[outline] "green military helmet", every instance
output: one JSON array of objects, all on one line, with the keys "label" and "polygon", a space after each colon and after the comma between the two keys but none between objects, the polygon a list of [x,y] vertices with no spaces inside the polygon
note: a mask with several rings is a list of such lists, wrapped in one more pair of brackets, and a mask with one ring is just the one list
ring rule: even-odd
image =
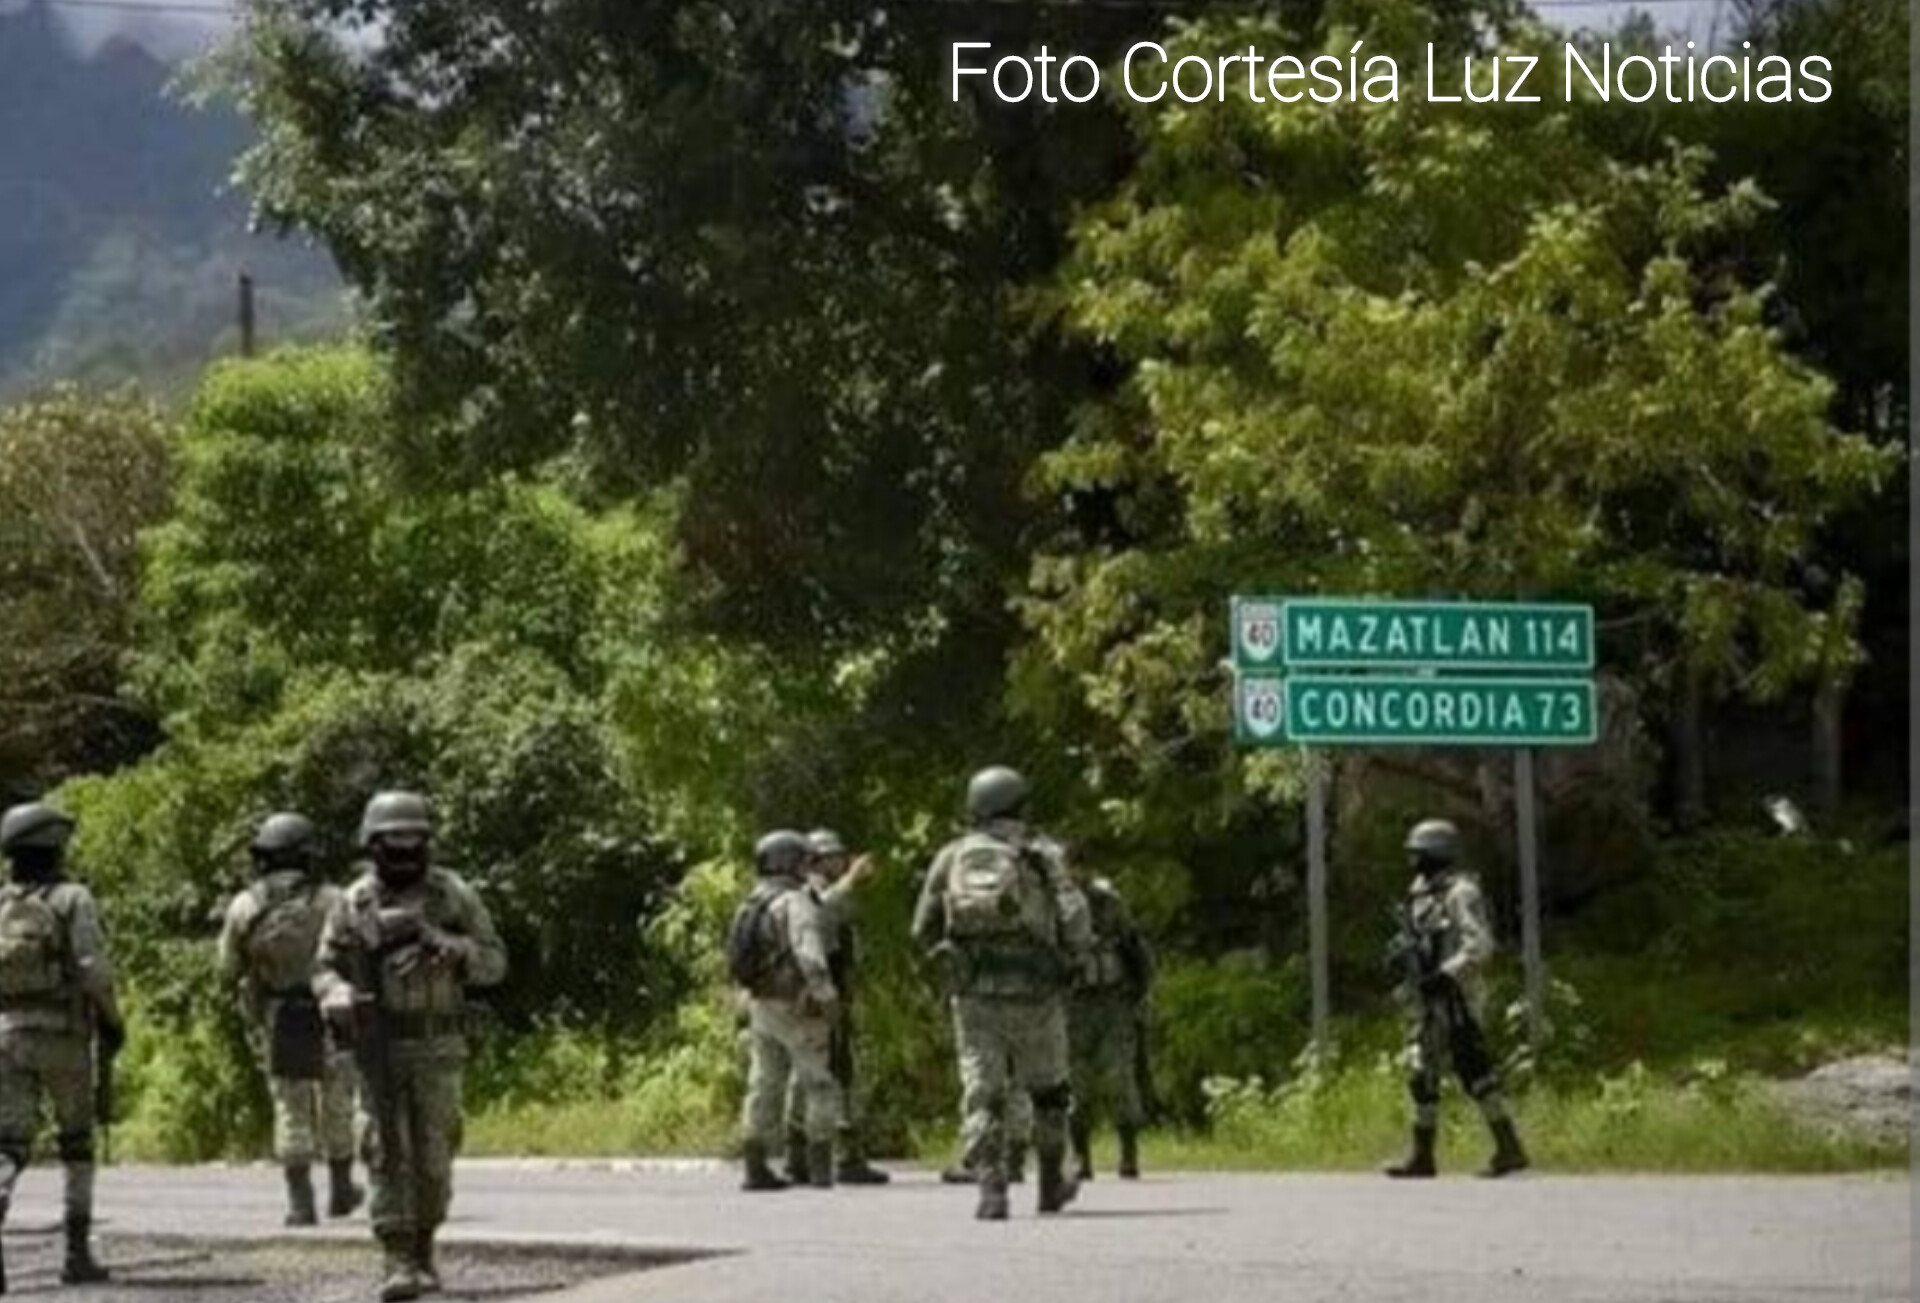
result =
[{"label": "green military helmet", "polygon": [[432,834],[432,819],[430,806],[426,798],[416,793],[404,791],[389,791],[376,794],[365,808],[359,831],[359,841],[363,847],[371,845],[375,838],[396,834],[426,837]]},{"label": "green military helmet", "polygon": [[849,855],[849,850],[837,832],[830,829],[821,828],[808,834],[807,839],[812,855],[819,858],[826,858]]},{"label": "green military helmet", "polygon": [[0,818],[0,853],[10,853],[16,850],[32,848],[62,848],[69,841],[76,825],[71,817],[49,805],[35,802],[10,807]]},{"label": "green military helmet", "polygon": [[1417,823],[1409,832],[1404,845],[1405,851],[1437,864],[1450,865],[1457,859],[1459,836],[1456,826],[1448,820],[1428,819]]},{"label": "green military helmet", "polygon": [[1030,790],[1028,782],[1019,772],[1004,766],[994,766],[976,773],[969,782],[966,797],[966,813],[974,823],[984,823],[994,819],[1017,817],[1024,809]]},{"label": "green military helmet", "polygon": [[249,848],[257,859],[267,862],[280,863],[310,858],[318,840],[318,831],[311,821],[298,812],[282,811],[271,815],[259,825]]},{"label": "green military helmet", "polygon": [[768,833],[759,840],[754,851],[754,859],[757,873],[763,877],[799,875],[812,851],[808,839],[798,832],[784,829]]}]

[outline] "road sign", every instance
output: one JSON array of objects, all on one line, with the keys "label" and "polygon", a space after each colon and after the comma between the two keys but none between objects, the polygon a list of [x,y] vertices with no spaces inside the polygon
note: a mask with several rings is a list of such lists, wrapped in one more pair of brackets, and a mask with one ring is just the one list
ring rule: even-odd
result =
[{"label": "road sign", "polygon": [[1597,737],[1597,698],[1592,680],[1394,676],[1262,675],[1242,674],[1235,684],[1235,735],[1244,746],[1274,746],[1290,744],[1524,746],[1591,745]]},{"label": "road sign", "polygon": [[1234,664],[1243,669],[1419,669],[1543,673],[1583,673],[1594,668],[1594,620],[1591,606],[1558,603],[1426,602],[1347,599],[1239,597],[1232,604]]},{"label": "road sign", "polygon": [[1285,679],[1283,714],[1287,738],[1292,742],[1344,745],[1418,744],[1423,745],[1591,745],[1597,737],[1596,693],[1592,680],[1445,677],[1292,675]]}]

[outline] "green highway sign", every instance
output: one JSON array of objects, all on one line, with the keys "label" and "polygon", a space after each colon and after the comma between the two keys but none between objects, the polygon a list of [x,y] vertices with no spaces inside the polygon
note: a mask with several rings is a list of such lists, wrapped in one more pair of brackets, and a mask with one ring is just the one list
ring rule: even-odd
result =
[{"label": "green highway sign", "polygon": [[1234,597],[1231,609],[1234,666],[1243,670],[1296,669],[1417,669],[1555,674],[1586,673],[1594,667],[1594,620],[1591,606],[1560,603],[1435,602],[1318,598]]},{"label": "green highway sign", "polygon": [[1596,685],[1590,680],[1392,676],[1291,675],[1284,680],[1281,716],[1286,740],[1298,744],[1365,745],[1394,744],[1520,746],[1591,745],[1597,738]]}]

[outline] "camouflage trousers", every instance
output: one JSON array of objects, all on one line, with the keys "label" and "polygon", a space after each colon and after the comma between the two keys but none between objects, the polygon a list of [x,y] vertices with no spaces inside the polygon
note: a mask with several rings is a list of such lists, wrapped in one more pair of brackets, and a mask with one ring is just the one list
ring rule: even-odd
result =
[{"label": "camouflage trousers", "polygon": [[1408,1090],[1414,1106],[1416,1126],[1437,1126],[1442,1077],[1450,1066],[1466,1094],[1473,1099],[1489,1122],[1502,1120],[1507,1114],[1497,1067],[1470,995],[1455,992],[1444,998],[1421,998],[1409,1023],[1404,1060],[1408,1074]]},{"label": "camouflage trousers", "polygon": [[321,1160],[330,1162],[350,1160],[356,1152],[356,1112],[357,1074],[350,1054],[329,1053],[323,1078],[316,1080],[269,1077],[268,1082],[273,1111],[275,1158],[284,1165],[302,1165]]},{"label": "camouflage trousers", "polygon": [[1030,1109],[1032,1142],[1041,1153],[1065,1151],[1067,1112],[1070,1099],[1066,1002],[1062,996],[1027,999],[962,996],[954,998],[953,1009],[962,1083],[963,1146],[976,1171],[1005,1175],[1011,1128],[1021,1120],[1013,1100],[1021,1098]]},{"label": "camouflage trousers", "polygon": [[65,1169],[64,1208],[68,1216],[89,1217],[92,1209],[95,1174],[94,1138],[95,1112],[91,1039],[85,1033],[47,1028],[11,1028],[0,1030],[0,1215],[11,1202],[16,1181],[30,1161],[32,1143],[39,1126],[43,1099],[51,1108],[55,1125],[56,1151]]},{"label": "camouflage trousers", "polygon": [[749,1078],[742,1123],[746,1139],[776,1150],[784,1141],[784,1119],[790,1082],[804,1100],[804,1127],[808,1140],[815,1145],[833,1141],[841,1113],[841,1092],[831,1067],[833,1021],[827,1018],[802,1013],[795,1001],[755,998],[749,1004]]},{"label": "camouflage trousers", "polygon": [[375,1236],[384,1239],[434,1230],[444,1222],[451,1201],[453,1161],[461,1143],[463,1045],[422,1041],[393,1045],[381,1090],[370,1081],[362,1094],[365,1159],[371,1179],[370,1219]]},{"label": "camouflage trousers", "polygon": [[[850,1141],[858,1132],[863,1116],[862,1102],[857,1086],[854,1048],[855,1040],[851,1009],[843,1002],[834,1019],[829,1039],[828,1067],[839,1090],[840,1103],[838,1131],[843,1143]],[[808,1113],[808,1095],[799,1073],[790,1073],[786,1101],[786,1125],[789,1132],[805,1132]]]},{"label": "camouflage trousers", "polygon": [[1105,1108],[1118,1126],[1138,1130],[1146,1121],[1138,1080],[1138,1015],[1136,1002],[1127,992],[1078,994],[1069,1005],[1071,1078],[1076,1116],[1090,1122]]}]

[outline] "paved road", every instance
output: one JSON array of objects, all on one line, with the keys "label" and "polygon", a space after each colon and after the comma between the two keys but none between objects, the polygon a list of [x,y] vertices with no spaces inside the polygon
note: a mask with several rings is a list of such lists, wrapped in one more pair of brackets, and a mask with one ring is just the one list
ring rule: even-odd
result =
[{"label": "paved road", "polygon": [[[1904,1177],[1788,1178],[1561,1178],[1533,1175],[1496,1184],[1461,1178],[1407,1185],[1363,1176],[1248,1176],[1172,1174],[1133,1184],[1099,1180],[1064,1217],[1036,1220],[1030,1185],[1017,1188],[1015,1221],[995,1226],[971,1221],[971,1191],[940,1186],[929,1173],[903,1173],[890,1188],[741,1196],[732,1173],[712,1167],[479,1161],[462,1165],[449,1238],[623,1245],[715,1255],[546,1297],[576,1303],[982,1303],[1242,1303],[1313,1300],[1491,1303],[1524,1299],[1563,1303],[1911,1300],[1911,1185]],[[277,1172],[261,1168],[114,1169],[102,1175],[100,1216],[107,1232],[280,1236]],[[52,1224],[57,1177],[44,1166],[27,1175],[12,1225]],[[328,1232],[365,1236],[364,1217]]]}]

